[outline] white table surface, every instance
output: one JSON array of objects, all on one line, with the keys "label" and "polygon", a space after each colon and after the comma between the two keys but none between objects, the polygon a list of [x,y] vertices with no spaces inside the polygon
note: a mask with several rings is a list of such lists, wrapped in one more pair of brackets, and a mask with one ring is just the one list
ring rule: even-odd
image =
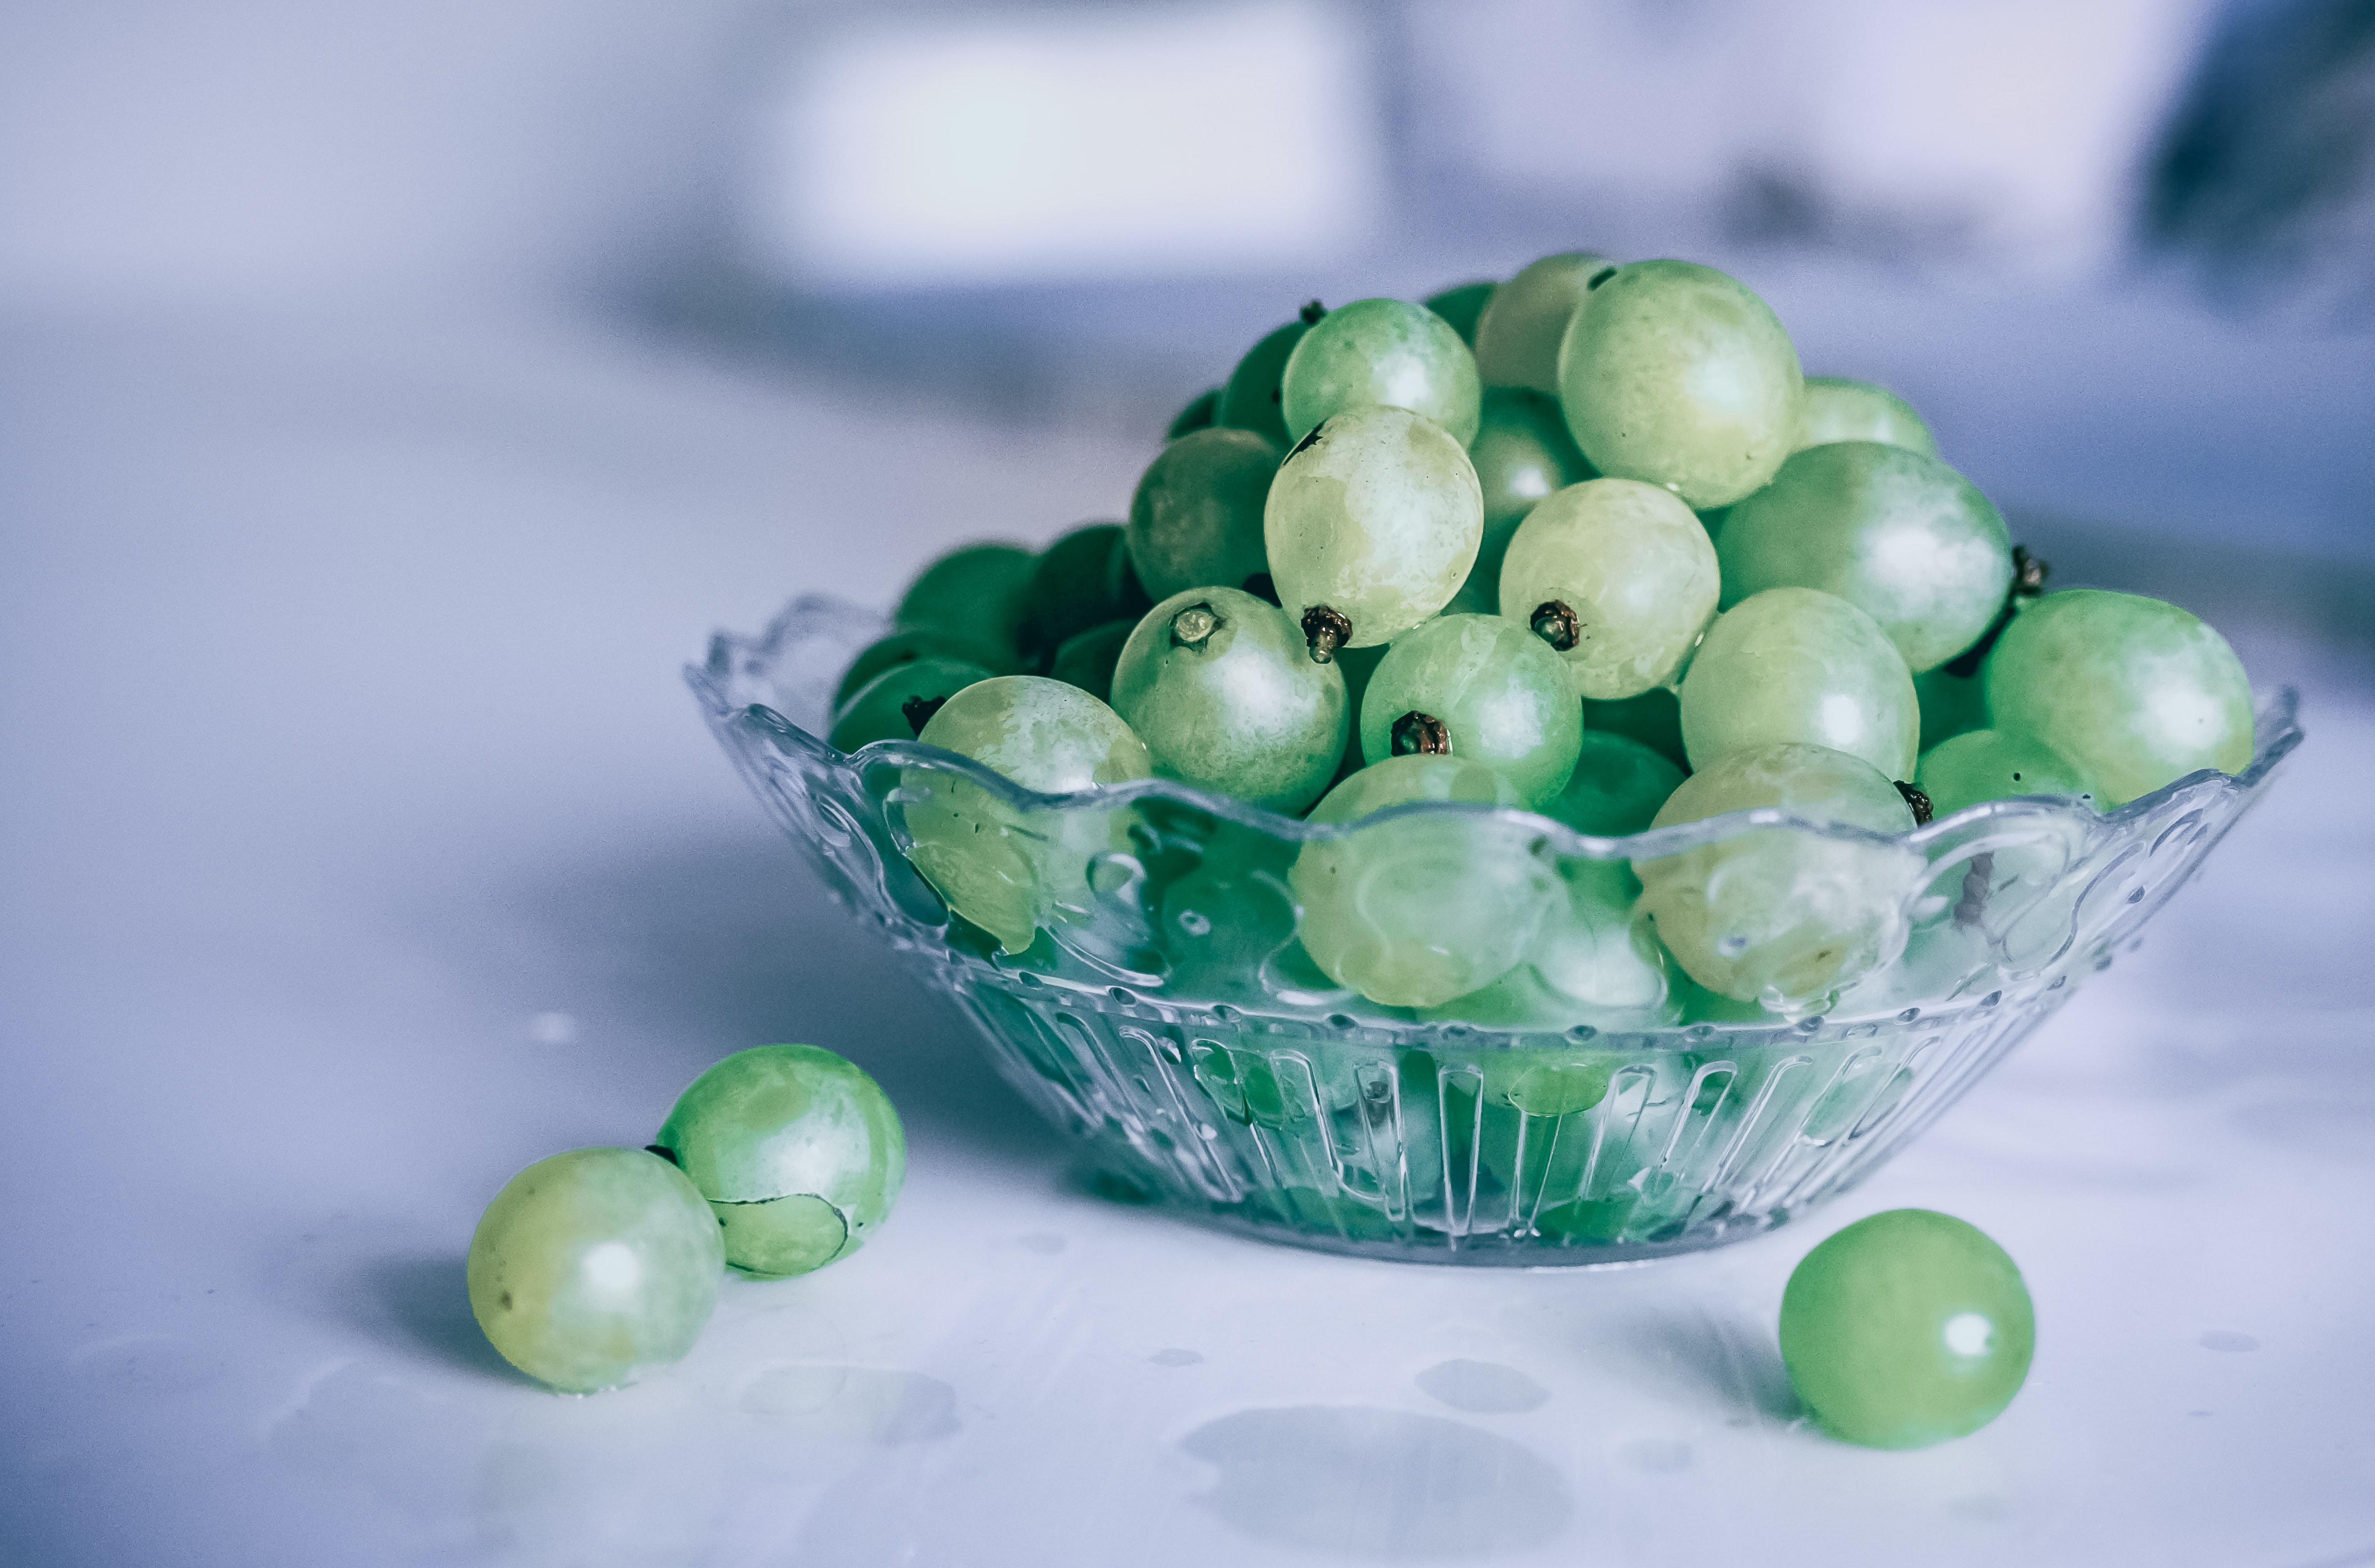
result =
[{"label": "white table surface", "polygon": [[[1076,1191],[1061,1144],[986,1068],[949,1017],[829,905],[715,751],[676,673],[715,624],[752,627],[800,588],[882,601],[930,550],[961,535],[1044,536],[1126,500],[1144,443],[982,426],[729,376],[652,343],[530,315],[466,322],[124,316],[0,324],[0,1122],[8,1153],[0,1284],[0,1561],[51,1564],[1270,1564],[1319,1561],[2325,1565],[2375,1561],[2375,703],[2363,657],[2264,627],[2231,627],[2260,680],[2303,683],[2309,739],[2273,795],[2123,960],[1867,1186],[1784,1231],[1715,1254],[1607,1272],[1466,1271],[1332,1259],[1224,1237]],[[515,1168],[561,1148],[645,1141],[680,1085],[730,1050],[786,1038],[838,1048],[877,1073],[907,1118],[913,1163],[897,1216],[854,1260],[798,1281],[731,1283],[693,1355],[633,1389],[580,1400],[544,1394],[495,1358],[467,1315],[461,1260],[478,1210]],[[1799,1421],[1773,1343],[1780,1288],[1811,1244],[1868,1211],[1943,1208],[1991,1232],[2024,1267],[2040,1319],[2034,1373],[2008,1413],[1976,1437],[1914,1455],[1860,1452]]]}]

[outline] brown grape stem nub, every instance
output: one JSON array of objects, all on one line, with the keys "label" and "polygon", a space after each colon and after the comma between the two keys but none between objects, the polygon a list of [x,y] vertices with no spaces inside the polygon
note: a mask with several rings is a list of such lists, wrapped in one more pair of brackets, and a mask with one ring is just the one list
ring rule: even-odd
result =
[{"label": "brown grape stem nub", "polygon": [[1910,808],[1917,827],[1929,824],[1933,818],[1933,805],[1927,794],[1912,784],[1900,781],[1895,781],[1895,786]]},{"label": "brown grape stem nub", "polygon": [[915,697],[903,701],[901,712],[916,735],[919,737],[922,730],[946,701],[947,698],[933,698]]},{"label": "brown grape stem nub", "polygon": [[1575,647],[1580,636],[1580,622],[1576,611],[1564,601],[1554,599],[1542,604],[1532,611],[1530,622],[1532,631],[1555,650],[1564,653]]},{"label": "brown grape stem nub", "polygon": [[1319,299],[1315,298],[1306,301],[1300,309],[1300,319],[1306,327],[1316,324],[1329,312]]},{"label": "brown grape stem nub", "polygon": [[1313,663],[1331,664],[1338,650],[1349,644],[1353,630],[1350,619],[1339,612],[1325,606],[1315,606],[1306,610],[1301,619],[1301,629],[1306,636]]},{"label": "brown grape stem nub", "polygon": [[1405,713],[1396,720],[1390,731],[1392,755],[1399,756],[1417,754],[1447,755],[1453,750],[1448,730],[1442,721],[1428,713],[1413,711]]},{"label": "brown grape stem nub", "polygon": [[2033,556],[2023,547],[2015,545],[2012,551],[2014,569],[2012,593],[2024,596],[2036,596],[2041,595],[2050,573],[2050,563]]},{"label": "brown grape stem nub", "polygon": [[1174,646],[1192,648],[1203,644],[1220,626],[1220,619],[1208,605],[1199,605],[1182,609],[1170,623]]}]

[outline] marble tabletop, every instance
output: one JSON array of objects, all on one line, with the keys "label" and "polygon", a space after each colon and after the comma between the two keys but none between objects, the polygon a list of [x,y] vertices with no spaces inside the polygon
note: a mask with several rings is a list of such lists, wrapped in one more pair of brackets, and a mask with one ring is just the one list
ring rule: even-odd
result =
[{"label": "marble tabletop", "polygon": [[[2319,1568],[2375,1562],[2375,681],[2367,642],[2271,615],[2227,625],[2260,682],[2302,686],[2308,744],[2145,939],[1867,1185],[1779,1232],[1711,1254],[1613,1271],[1468,1271],[1330,1258],[1232,1238],[1081,1191],[1058,1138],[990,1074],[951,1017],[827,902],[708,742],[677,672],[715,625],[755,626],[796,589],[881,602],[932,548],[964,535],[1044,536],[1126,499],[1144,442],[957,417],[787,377],[754,380],[615,327],[523,312],[473,322],[119,315],[0,322],[1,1124],[10,1153],[0,1296],[0,1559],[48,1564],[1255,1564],[1357,1562],[2174,1564]],[[900,1210],[862,1255],[812,1278],[728,1284],[695,1352],[632,1389],[580,1400],[541,1392],[495,1357],[468,1316],[461,1259],[479,1209],[515,1168],[568,1146],[645,1142],[678,1089],[715,1057],[774,1039],[826,1044],[874,1071],[906,1117],[913,1164]],[[1809,1245],[1861,1214],[1914,1204],[1979,1224],[2018,1259],[2037,1301],[2039,1348],[2027,1387],[1982,1433],[1919,1454],[1866,1453],[1824,1438],[1800,1419],[1774,1346],[1780,1288]]]}]

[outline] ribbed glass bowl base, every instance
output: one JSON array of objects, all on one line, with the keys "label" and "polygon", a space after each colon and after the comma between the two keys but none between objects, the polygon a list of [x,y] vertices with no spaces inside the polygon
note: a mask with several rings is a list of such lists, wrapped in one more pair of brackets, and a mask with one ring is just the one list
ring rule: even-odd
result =
[{"label": "ribbed glass bowl base", "polygon": [[[1524,1267],[1618,1263],[1706,1248],[1772,1228],[1853,1185],[1905,1144],[2121,949],[2264,789],[2274,767],[2300,738],[2290,691],[2263,706],[2254,760],[2241,776],[2199,773],[2105,815],[2074,803],[1990,802],[1895,841],[1910,853],[1899,958],[1798,1017],[1732,1006],[1694,1020],[1686,1008],[1495,1027],[1419,1018],[1336,986],[1300,953],[1291,899],[1247,902],[1243,888],[1273,890],[1312,829],[1162,783],[1062,798],[1031,796],[941,751],[886,742],[845,757],[817,737],[832,683],[880,619],[834,601],[798,601],[760,638],[718,637],[705,664],[687,671],[715,734],[837,897],[907,955],[917,979],[951,997],[975,1022],[997,1070],[1050,1120],[1078,1138],[1106,1187],[1272,1241],[1389,1259]],[[1011,798],[1021,835],[1048,844],[1101,844],[1025,952],[1010,953],[948,909],[905,858],[903,778],[920,767],[962,773]],[[1831,831],[1742,818],[1618,842],[1548,834],[1567,860],[1613,859],[1737,832]],[[1218,867],[1238,880],[1242,926],[1219,932],[1177,890]]]}]

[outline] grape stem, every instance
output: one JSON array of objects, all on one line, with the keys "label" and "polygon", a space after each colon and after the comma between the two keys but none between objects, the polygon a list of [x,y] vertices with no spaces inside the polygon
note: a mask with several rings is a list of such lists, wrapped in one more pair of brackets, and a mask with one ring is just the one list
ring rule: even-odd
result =
[{"label": "grape stem", "polygon": [[1301,619],[1301,628],[1306,636],[1313,662],[1325,665],[1332,662],[1338,650],[1349,644],[1353,630],[1351,620],[1341,613],[1326,606],[1314,606],[1305,611]]},{"label": "grape stem", "polygon": [[1221,624],[1220,619],[1209,605],[1199,605],[1181,610],[1170,623],[1174,646],[1188,648],[1199,646],[1209,640]]},{"label": "grape stem", "polygon": [[1926,793],[1914,785],[1902,781],[1892,781],[1910,809],[1917,828],[1931,823],[1934,814],[1933,803]]},{"label": "grape stem", "polygon": [[1580,620],[1575,609],[1564,601],[1554,599],[1542,604],[1533,610],[1530,621],[1531,630],[1553,648],[1563,653],[1573,649],[1580,638]]},{"label": "grape stem", "polygon": [[1399,756],[1417,754],[1447,755],[1453,751],[1447,727],[1437,717],[1412,710],[1396,720],[1390,731],[1392,755]]},{"label": "grape stem", "polygon": [[1317,324],[1328,312],[1321,301],[1315,298],[1306,301],[1300,309],[1300,319],[1306,327]]}]

